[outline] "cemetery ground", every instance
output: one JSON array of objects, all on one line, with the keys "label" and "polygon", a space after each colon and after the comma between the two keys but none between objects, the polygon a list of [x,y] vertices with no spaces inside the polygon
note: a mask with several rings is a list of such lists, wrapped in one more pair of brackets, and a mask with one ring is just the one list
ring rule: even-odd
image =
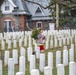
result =
[{"label": "cemetery ground", "polygon": [[[45,54],[46,57],[46,59],[45,59],[45,66],[47,66],[48,62],[47,62],[47,55],[48,55],[48,52],[53,52],[53,70],[52,70],[53,72],[52,75],[57,75],[57,68],[56,68],[56,51],[61,51],[61,58],[63,58],[63,48],[65,46],[53,48],[52,49],[49,48],[49,49],[45,50],[43,53]],[[29,62],[27,61],[27,47],[22,46],[26,49],[26,72],[25,73],[26,73],[26,75],[30,75],[30,71],[29,71]],[[8,66],[7,65],[5,66],[3,65],[3,75],[8,75]],[[2,59],[2,62],[4,62],[4,50],[0,50],[1,56],[0,56],[0,59]],[[69,75],[69,65],[68,66],[65,66],[65,75]],[[15,65],[15,74],[16,74],[16,72],[18,72],[19,71],[19,66],[18,67],[19,63],[17,65]],[[36,68],[39,69],[39,59],[36,59]],[[17,48],[16,49],[18,50],[18,58],[20,56],[20,48],[17,43]],[[12,48],[9,50],[10,51],[10,59],[12,56],[13,45]],[[75,56],[74,56],[74,59],[76,63],[76,52],[74,52],[75,54],[74,54]],[[66,45],[68,50],[70,49],[70,45]],[[44,73],[43,72],[40,72],[40,75],[44,75]],[[61,64],[64,61],[61,59]],[[6,50],[8,50],[7,48],[7,44],[6,44]],[[74,40],[73,43],[74,43]],[[0,46],[1,46],[1,45]],[[3,64],[4,64],[4,63]]]},{"label": "cemetery ground", "polygon": [[[25,32],[27,33],[22,32],[8,33],[0,34],[0,74],[2,71],[2,74],[0,75],[16,75],[16,73],[20,71],[20,72],[24,72],[25,70],[25,75],[31,75],[30,70],[31,70],[30,67],[32,67],[32,69],[36,69],[35,68],[39,70],[40,75],[45,75],[43,71],[44,67],[48,66],[52,65],[51,66],[52,70],[52,75],[62,75],[60,74],[62,73],[58,74],[58,71],[62,71],[63,72],[62,68],[58,69],[57,65],[55,64],[63,64],[64,66],[65,74],[61,74],[64,75],[72,75],[72,73],[74,68],[74,73],[73,75],[75,75],[76,71],[75,72],[75,68],[74,66],[76,63],[76,30],[62,30],[58,31],[50,31],[52,32],[48,31],[43,31],[46,33],[44,33],[46,37],[44,44],[45,50],[44,52],[39,52],[41,53],[37,52],[39,51],[39,48],[38,48],[35,40],[31,38],[31,32]],[[36,53],[41,54],[37,56],[37,54],[33,55],[32,54],[32,50],[35,51],[36,51]],[[74,64],[73,64],[70,66],[69,67],[69,62],[74,62]],[[49,57],[48,55],[49,51],[51,53]],[[31,65],[32,63],[33,65],[33,66]],[[72,67],[72,69],[70,68],[71,67]],[[42,57],[41,55],[42,53]],[[52,57],[53,55],[53,59]],[[29,57],[29,61],[28,59]],[[49,65],[48,64],[49,61]],[[17,52],[19,53],[16,53]],[[16,56],[17,55],[19,56]],[[37,67],[34,67],[35,66]]]}]

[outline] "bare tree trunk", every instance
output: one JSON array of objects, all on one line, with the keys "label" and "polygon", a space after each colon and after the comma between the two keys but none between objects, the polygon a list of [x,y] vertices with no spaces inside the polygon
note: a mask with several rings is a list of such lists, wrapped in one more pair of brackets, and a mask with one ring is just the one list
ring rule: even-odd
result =
[{"label": "bare tree trunk", "polygon": [[2,21],[1,14],[2,16],[1,10],[1,6],[0,8],[0,32],[2,32]]},{"label": "bare tree trunk", "polygon": [[56,29],[60,28],[59,27],[59,5],[60,4],[56,3]]}]

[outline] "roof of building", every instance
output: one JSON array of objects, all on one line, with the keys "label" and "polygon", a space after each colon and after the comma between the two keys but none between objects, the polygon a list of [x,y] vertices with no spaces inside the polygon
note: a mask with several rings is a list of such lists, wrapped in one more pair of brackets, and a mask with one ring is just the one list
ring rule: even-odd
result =
[{"label": "roof of building", "polygon": [[18,7],[19,8],[11,13],[13,14],[26,14],[30,15],[30,13],[25,3],[26,2],[24,2],[21,0],[8,0],[10,3],[14,5],[14,7]]},{"label": "roof of building", "polygon": [[8,0],[15,8],[16,6],[16,5],[15,2],[14,4],[12,0]]},{"label": "roof of building", "polygon": [[[41,20],[43,16],[43,18],[51,19],[49,16],[51,14],[49,9],[45,9],[36,4],[24,1],[25,0],[7,0],[16,8],[18,8],[11,13],[14,14],[19,14],[32,15],[32,20],[37,19],[39,19],[40,18]],[[37,2],[43,6],[45,7],[49,5],[50,0],[29,0],[32,1]],[[41,16],[42,16],[42,17],[41,18]],[[37,17],[38,17],[39,18],[37,18]],[[48,17],[49,18],[47,18],[47,17]]]},{"label": "roof of building", "polygon": [[[36,17],[38,17],[39,20],[39,16],[41,19],[41,15],[42,16],[46,18],[45,16],[48,16],[51,14],[50,11],[51,10],[45,9],[36,4],[30,3],[31,2],[26,2],[26,4],[28,8],[28,9],[33,17],[35,17],[35,19],[38,19]],[[45,7],[49,5],[50,0],[29,0],[32,1],[39,3]],[[38,9],[38,13],[37,11]],[[31,7],[31,8],[30,9],[30,7]],[[50,18],[51,17],[49,17],[49,18]],[[33,19],[33,18],[32,17],[32,19]]]}]

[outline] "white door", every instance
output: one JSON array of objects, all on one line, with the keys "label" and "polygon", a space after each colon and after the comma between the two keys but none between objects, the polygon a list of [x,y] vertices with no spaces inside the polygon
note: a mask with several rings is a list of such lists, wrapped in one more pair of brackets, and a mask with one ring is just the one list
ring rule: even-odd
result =
[{"label": "white door", "polygon": [[49,29],[51,30],[55,30],[55,23],[49,23]]},{"label": "white door", "polygon": [[11,32],[12,30],[12,24],[11,20],[5,20],[4,23],[4,31],[7,32]]}]

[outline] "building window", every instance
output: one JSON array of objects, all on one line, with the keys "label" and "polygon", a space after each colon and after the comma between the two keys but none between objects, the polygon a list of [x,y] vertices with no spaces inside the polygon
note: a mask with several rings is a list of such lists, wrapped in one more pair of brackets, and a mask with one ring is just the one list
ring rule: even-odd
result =
[{"label": "building window", "polygon": [[18,10],[20,8],[18,7],[14,7],[14,10]]},{"label": "building window", "polygon": [[42,22],[37,22],[36,27],[38,28],[42,28]]},{"label": "building window", "polygon": [[7,1],[5,1],[5,9],[6,11],[10,10],[9,2]]},{"label": "building window", "polygon": [[5,6],[5,10],[9,10],[9,6]]},{"label": "building window", "polygon": [[9,32],[13,31],[12,26],[12,21],[8,19],[4,21],[4,30],[5,32]]}]

